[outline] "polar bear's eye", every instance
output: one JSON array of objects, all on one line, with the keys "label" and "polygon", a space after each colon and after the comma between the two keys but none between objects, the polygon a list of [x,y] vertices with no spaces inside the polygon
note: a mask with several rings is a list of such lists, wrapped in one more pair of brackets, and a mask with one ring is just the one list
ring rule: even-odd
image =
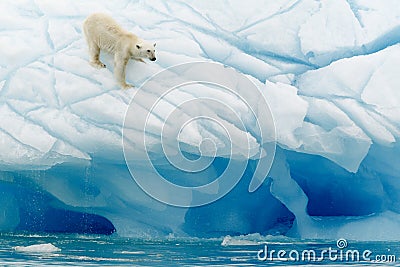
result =
[{"label": "polar bear's eye", "polygon": [[149,53],[152,51],[148,50],[146,51]]}]

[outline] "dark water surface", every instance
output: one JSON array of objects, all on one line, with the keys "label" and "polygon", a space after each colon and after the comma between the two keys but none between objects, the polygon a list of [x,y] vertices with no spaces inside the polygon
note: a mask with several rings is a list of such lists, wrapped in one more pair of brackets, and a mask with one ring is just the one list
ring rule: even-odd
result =
[{"label": "dark water surface", "polygon": [[[336,241],[326,241],[300,240],[276,237],[264,238],[250,237],[243,237],[212,239],[181,238],[139,239],[122,238],[117,236],[42,235],[20,235],[2,233],[0,237],[0,266],[96,266],[100,265],[111,266],[281,266],[296,265],[311,266],[315,265],[342,266],[346,265],[361,266],[400,266],[400,242],[358,242],[341,240],[347,242],[340,244]],[[28,247],[32,245],[40,245],[33,247]],[[41,250],[51,250],[46,252]]]}]

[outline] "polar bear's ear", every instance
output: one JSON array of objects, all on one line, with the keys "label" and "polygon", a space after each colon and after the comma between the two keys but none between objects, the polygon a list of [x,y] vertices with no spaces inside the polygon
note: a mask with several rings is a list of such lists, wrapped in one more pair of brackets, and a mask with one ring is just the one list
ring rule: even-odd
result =
[{"label": "polar bear's ear", "polygon": [[138,44],[136,44],[137,49],[141,49],[142,46]]},{"label": "polar bear's ear", "polygon": [[155,44],[154,42],[153,47],[156,47],[156,43]]}]

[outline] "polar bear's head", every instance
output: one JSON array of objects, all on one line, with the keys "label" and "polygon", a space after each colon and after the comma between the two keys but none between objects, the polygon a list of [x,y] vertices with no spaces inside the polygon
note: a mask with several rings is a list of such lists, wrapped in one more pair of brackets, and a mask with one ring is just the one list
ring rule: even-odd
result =
[{"label": "polar bear's head", "polygon": [[137,49],[136,55],[141,58],[147,58],[152,61],[156,61],[155,50],[156,43],[152,44],[144,41],[143,42],[137,43],[135,48]]}]

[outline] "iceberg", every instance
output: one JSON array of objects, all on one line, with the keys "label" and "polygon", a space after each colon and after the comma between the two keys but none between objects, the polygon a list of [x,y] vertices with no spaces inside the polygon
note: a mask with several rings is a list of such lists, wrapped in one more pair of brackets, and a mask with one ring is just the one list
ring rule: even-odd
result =
[{"label": "iceberg", "polygon": [[[328,239],[345,238],[351,240],[400,240],[400,166],[397,161],[400,154],[400,79],[397,71],[400,58],[400,8],[396,1],[337,0],[317,1],[311,0],[251,1],[159,1],[66,1],[27,0],[0,2],[0,231],[97,233],[139,237],[178,236],[216,237],[253,234]],[[157,41],[157,62],[128,62],[126,79],[137,88],[122,91],[113,80],[113,56],[101,53],[101,59],[108,67],[100,70],[89,66],[87,49],[81,28],[83,20],[93,12],[107,12],[127,29],[146,39]],[[171,183],[181,190],[168,191]]]}]

